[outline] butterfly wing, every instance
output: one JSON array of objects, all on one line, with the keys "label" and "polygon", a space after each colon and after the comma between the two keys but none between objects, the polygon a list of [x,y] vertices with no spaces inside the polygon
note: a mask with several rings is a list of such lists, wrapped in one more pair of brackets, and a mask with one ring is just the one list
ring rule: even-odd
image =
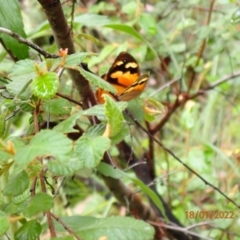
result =
[{"label": "butterfly wing", "polygon": [[[132,99],[140,95],[144,89],[146,85],[147,81],[146,79],[146,75],[140,76],[140,71],[139,66],[136,60],[131,55],[126,52],[121,52],[116,59],[106,75],[102,78],[109,82],[112,86],[116,88],[120,100],[127,101]],[[104,103],[104,100],[102,96],[103,93],[110,94],[102,89],[98,89],[96,93],[97,101],[100,103]]]},{"label": "butterfly wing", "polygon": [[145,88],[149,78],[148,74],[143,74],[145,75],[140,76],[136,81],[123,92],[119,95],[119,99],[122,101],[128,101],[137,97],[141,95],[141,94]]}]

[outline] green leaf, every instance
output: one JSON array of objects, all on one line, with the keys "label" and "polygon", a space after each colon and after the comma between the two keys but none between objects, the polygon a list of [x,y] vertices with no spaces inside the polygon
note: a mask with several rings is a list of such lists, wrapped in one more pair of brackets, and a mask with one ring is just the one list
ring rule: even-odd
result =
[{"label": "green leaf", "polygon": [[33,60],[27,59],[25,60],[21,60],[15,63],[14,65],[11,69],[9,76],[10,79],[14,81],[15,80],[17,81],[21,79],[29,80],[35,77],[36,76],[35,67],[34,69],[35,63]]},{"label": "green leaf", "polygon": [[151,199],[159,209],[163,215],[166,221],[168,221],[168,219],[165,213],[165,210],[161,200],[160,199],[154,191],[147,186],[140,180],[135,178],[131,178],[131,180],[141,188]]},{"label": "green leaf", "polygon": [[72,107],[70,103],[65,99],[60,98],[56,99],[52,99],[48,100],[43,103],[43,110],[47,113],[55,115],[63,115],[70,114]]},{"label": "green leaf", "polygon": [[79,160],[82,164],[82,168],[93,168],[97,166],[101,160],[103,156],[104,152],[108,150],[110,146],[110,140],[107,138],[101,136],[94,138],[92,138],[86,135],[84,135],[76,141],[75,147],[74,150],[74,156],[79,159]]},{"label": "green leaf", "polygon": [[46,156],[44,155],[51,156],[55,156],[55,157],[60,159],[64,159],[65,155],[70,152],[72,148],[72,144],[71,140],[67,138],[64,134],[57,132],[53,130],[42,130],[42,131],[35,135],[32,140],[31,140],[29,145],[23,147],[18,150],[15,156],[15,159],[18,164],[27,164],[31,161],[37,157]]},{"label": "green leaf", "polygon": [[9,195],[16,196],[22,193],[28,188],[29,184],[29,178],[26,172],[24,171],[21,172],[12,178],[10,180],[5,187],[3,192],[5,196],[6,195]]},{"label": "green leaf", "polygon": [[233,14],[231,19],[231,23],[238,23],[240,20],[240,8],[238,8]]},{"label": "green leaf", "polygon": [[30,97],[30,91],[26,91],[28,85],[31,79],[34,79],[32,78],[36,77],[36,73],[34,70],[34,61],[27,59],[19,61],[13,66],[9,75],[9,77],[12,81],[8,84],[6,86],[7,90],[14,96],[18,96],[21,92],[22,94],[22,98],[27,99]]},{"label": "green leaf", "polygon": [[69,55],[67,55],[66,59],[65,66],[77,66],[82,62],[83,62],[84,59],[89,56],[93,56],[97,54],[85,52],[79,52],[81,53],[76,53]]},{"label": "green leaf", "polygon": [[59,84],[59,82],[57,74],[53,72],[48,72],[34,79],[33,80],[31,84],[32,91],[34,95],[44,100],[46,100],[52,98],[57,92]]},{"label": "green leaf", "polygon": [[113,145],[118,144],[120,142],[126,137],[130,135],[130,128],[128,124],[123,124],[122,127],[119,132],[115,135],[111,137],[111,141]]},{"label": "green leaf", "polygon": [[33,240],[38,239],[42,231],[42,228],[40,224],[35,220],[31,220],[23,224],[18,230],[15,235],[16,240]]},{"label": "green leaf", "polygon": [[[100,118],[105,120],[106,119],[105,112],[105,106],[102,104],[98,104],[100,105],[96,105],[90,108],[83,111],[83,115],[92,116],[96,116]],[[118,107],[120,110],[121,111],[122,111],[127,108],[128,104],[128,102],[115,102],[115,103]]]},{"label": "green leaf", "polygon": [[163,205],[160,199],[154,191],[153,191],[140,180],[135,178],[130,177],[124,172],[118,169],[114,169],[113,167],[103,162],[101,162],[97,168],[99,172],[108,177],[110,177],[118,179],[121,177],[126,177],[132,181],[142,189],[151,199],[156,205],[162,213],[166,220],[168,220],[167,219]]},{"label": "green leaf", "polygon": [[62,161],[57,160],[49,161],[48,164],[48,170],[52,172],[54,175],[61,176],[73,176],[77,171],[81,169],[83,164],[79,160],[78,158],[69,158]]},{"label": "green leaf", "polygon": [[148,34],[155,35],[157,34],[157,26],[155,18],[153,15],[145,13],[143,13],[140,15],[139,22],[140,24]]},{"label": "green leaf", "polygon": [[106,27],[111,28],[116,30],[121,31],[133,36],[139,40],[145,43],[153,53],[158,60],[158,55],[157,53],[150,43],[142,37],[143,36],[139,34],[133,27],[123,24],[108,24],[103,27]]},{"label": "green leaf", "polygon": [[80,23],[80,24],[85,26],[92,27],[101,26],[106,24],[110,22],[110,21],[107,16],[94,14],[88,13],[87,14],[83,14],[78,16],[74,18],[74,22]]},{"label": "green leaf", "polygon": [[30,201],[30,202],[28,206],[23,212],[26,217],[31,217],[41,212],[45,212],[49,210],[53,207],[54,202],[53,198],[49,195],[45,193],[37,193]]},{"label": "green leaf", "polygon": [[72,236],[66,236],[64,237],[59,237],[51,238],[51,240],[72,240],[76,239]]},{"label": "green leaf", "polygon": [[5,116],[6,118],[5,114],[1,114],[0,117],[0,138],[3,138],[5,131]]},{"label": "green leaf", "polygon": [[9,223],[7,215],[2,211],[0,209],[0,236],[3,236],[5,234],[9,227]]},{"label": "green leaf", "polygon": [[[15,33],[16,33],[20,35],[25,38],[26,38],[26,33],[25,33],[21,15],[19,2],[17,0],[13,0],[9,1],[0,0],[0,26],[8,29]],[[3,41],[5,45],[13,54],[15,56],[19,59],[24,59],[29,57],[28,48],[28,46],[19,42],[11,36],[1,33],[0,36]]]},{"label": "green leaf", "polygon": [[116,179],[120,179],[123,175],[121,170],[117,168],[115,168],[112,166],[106,163],[102,162],[98,165],[97,169],[100,173],[107,177],[110,177]]},{"label": "green leaf", "polygon": [[117,92],[117,90],[111,85],[106,81],[100,77],[83,69],[83,68],[78,67],[77,70],[79,70],[82,75],[93,85],[100,88],[112,93],[116,94]]},{"label": "green leaf", "polygon": [[77,33],[77,37],[76,35],[77,39],[83,40],[82,39],[86,40],[85,39],[90,41],[97,45],[98,45],[102,47],[104,46],[102,42],[97,38],[93,37],[93,35],[83,33],[79,33],[78,35]]},{"label": "green leaf", "polygon": [[12,158],[13,156],[10,154],[4,151],[1,151],[0,149],[0,164],[6,164],[8,160]]},{"label": "green leaf", "polygon": [[104,103],[105,109],[105,114],[107,118],[108,123],[110,127],[110,135],[111,137],[116,135],[122,129],[123,121],[124,119],[121,111],[118,107],[116,103],[110,96],[106,95],[104,95],[105,101],[105,105]]},{"label": "green leaf", "polygon": [[[106,239],[113,240],[152,240],[154,237],[154,228],[149,224],[141,220],[137,220],[133,218],[127,217],[113,217],[99,218],[89,217],[74,216],[70,217],[64,217],[60,219],[83,239],[92,240],[100,239],[101,237],[105,237]],[[55,223],[56,229],[58,231],[66,231],[59,223]]]},{"label": "green leaf", "polygon": [[53,130],[64,133],[74,132],[78,132],[79,131],[73,128],[75,125],[77,121],[82,115],[82,111],[80,112],[75,113],[69,117],[65,120],[61,122],[56,126],[53,129]]},{"label": "green leaf", "polygon": [[[133,117],[135,119],[139,122],[143,122],[144,120],[144,111],[142,105],[143,107],[142,100],[143,99],[135,99],[128,102],[128,110]],[[124,112],[124,116],[127,121],[132,122],[134,121],[125,113]]]}]

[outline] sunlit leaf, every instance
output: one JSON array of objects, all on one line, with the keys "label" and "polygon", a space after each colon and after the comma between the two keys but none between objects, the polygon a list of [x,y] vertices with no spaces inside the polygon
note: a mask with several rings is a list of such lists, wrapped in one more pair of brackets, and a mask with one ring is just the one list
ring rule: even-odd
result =
[{"label": "sunlit leaf", "polygon": [[52,72],[48,72],[32,80],[31,87],[33,94],[42,99],[45,100],[52,98],[56,93],[58,89],[59,83],[58,77],[56,73]]}]

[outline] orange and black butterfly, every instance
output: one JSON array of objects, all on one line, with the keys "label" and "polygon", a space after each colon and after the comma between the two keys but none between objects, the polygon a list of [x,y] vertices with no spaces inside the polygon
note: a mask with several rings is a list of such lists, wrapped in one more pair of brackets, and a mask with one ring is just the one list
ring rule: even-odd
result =
[{"label": "orange and black butterfly", "polygon": [[[126,52],[121,52],[116,59],[107,74],[103,75],[102,78],[111,84],[117,91],[117,96],[119,100],[124,101],[128,101],[137,97],[142,93],[146,86],[149,77],[147,74],[141,75],[139,66],[136,60],[131,55]],[[96,91],[96,95],[98,103],[104,103],[103,94],[107,94],[111,95],[110,93],[100,88]]]}]

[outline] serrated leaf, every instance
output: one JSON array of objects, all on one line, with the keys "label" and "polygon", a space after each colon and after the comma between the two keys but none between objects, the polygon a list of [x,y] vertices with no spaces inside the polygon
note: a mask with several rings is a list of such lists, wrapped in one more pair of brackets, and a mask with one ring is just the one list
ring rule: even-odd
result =
[{"label": "serrated leaf", "polygon": [[94,138],[84,135],[76,141],[75,147],[74,150],[74,156],[79,159],[79,160],[82,164],[81,168],[93,168],[97,166],[101,160],[105,151],[107,151],[110,146],[110,140],[107,138],[101,136]]},{"label": "serrated leaf", "polygon": [[98,76],[83,69],[84,68],[77,67],[76,70],[79,70],[82,75],[93,85],[100,88],[112,93],[115,94],[117,93],[117,90],[109,83],[101,78],[101,77]]},{"label": "serrated leaf", "polygon": [[39,235],[40,236],[42,229],[41,225],[35,220],[31,220],[23,224],[23,226],[21,226],[15,234],[15,236],[16,240],[33,240],[38,239]]},{"label": "serrated leaf", "polygon": [[76,122],[82,115],[82,111],[80,112],[75,113],[63,121],[58,124],[58,125],[53,128],[53,130],[64,133],[74,132],[78,132],[79,131],[73,128],[75,126]]},{"label": "serrated leaf", "polygon": [[[105,114],[105,106],[102,104],[98,104],[100,105],[96,105],[90,108],[83,111],[83,115],[91,116],[95,116],[106,119]],[[122,111],[127,108],[128,104],[128,102],[116,102],[116,104],[120,110],[121,111]]]},{"label": "serrated leaf", "polygon": [[59,82],[57,74],[53,72],[48,72],[34,79],[33,80],[31,84],[31,88],[34,95],[44,100],[46,100],[52,98],[57,92],[59,86]]},{"label": "serrated leaf", "polygon": [[22,193],[28,188],[29,184],[29,178],[26,172],[24,171],[22,171],[11,179],[10,180],[6,185],[3,192],[4,195],[9,195],[16,196]]},{"label": "serrated leaf", "polygon": [[9,77],[11,80],[15,80],[24,79],[29,80],[35,77],[36,76],[36,72],[34,71],[34,67],[35,63],[33,60],[27,59],[25,60],[21,60],[15,63],[13,67],[12,67],[10,72]]},{"label": "serrated leaf", "polygon": [[9,227],[9,223],[7,215],[2,211],[0,209],[0,236],[3,236],[5,234]]},{"label": "serrated leaf", "polygon": [[17,62],[12,68],[10,73],[8,77],[12,80],[9,84],[6,85],[7,90],[14,96],[18,96],[21,92],[22,98],[26,99],[29,98],[30,94],[30,91],[26,91],[28,90],[27,87],[31,79],[35,78],[36,76],[36,74],[34,70],[34,61],[27,59],[26,60],[22,60]]},{"label": "serrated leaf", "polygon": [[86,135],[93,138],[94,137],[102,136],[103,133],[106,127],[106,124],[98,123],[100,124],[96,124],[91,126],[85,131],[85,135]]},{"label": "serrated leaf", "polygon": [[64,160],[66,161],[61,161],[57,160],[51,161],[48,162],[48,170],[52,172],[54,175],[61,176],[73,176],[76,172],[82,168],[82,162],[78,161],[80,160],[76,158],[72,158],[68,159]]},{"label": "serrated leaf", "polygon": [[63,115],[70,114],[72,107],[70,103],[65,99],[59,98],[57,99],[52,99],[48,100],[43,103],[43,108],[45,112],[50,114],[57,115]]},{"label": "serrated leaf", "polygon": [[29,205],[28,206],[23,212],[26,217],[30,217],[35,215],[41,212],[45,212],[49,210],[53,207],[54,202],[53,198],[49,195],[45,193],[37,193],[30,201]]},{"label": "serrated leaf", "polygon": [[[127,217],[113,217],[99,218],[89,217],[74,216],[70,217],[66,217],[60,218],[63,222],[77,233],[82,239],[93,240],[100,239],[104,237],[109,240],[131,240],[135,239],[140,240],[150,240],[154,239],[154,228],[149,224],[141,220],[137,220],[133,218]],[[64,229],[59,223],[55,223],[57,231],[64,231]]]},{"label": "serrated leaf", "polygon": [[38,157],[47,155],[48,156],[54,156],[57,158],[62,159],[64,158],[66,154],[70,152],[72,148],[72,143],[70,139],[69,139],[63,134],[53,130],[43,130],[34,136],[29,145],[23,147],[18,150],[15,156],[16,163],[21,164],[27,164],[35,158]]},{"label": "serrated leaf", "polygon": [[[26,38],[26,33],[25,33],[21,14],[19,2],[16,0],[8,1],[0,0],[0,26],[9,29],[13,32],[18,34],[25,38]],[[24,59],[29,57],[28,50],[28,46],[24,44],[20,43],[14,38],[5,34],[2,33],[0,36],[3,41],[5,45],[13,54],[15,56],[19,59]]]},{"label": "serrated leaf", "polygon": [[105,105],[105,115],[106,115],[109,126],[110,133],[109,131],[108,136],[110,137],[115,136],[122,128],[123,123],[123,119],[124,119],[121,111],[118,107],[116,103],[110,96],[106,95],[104,95],[105,102],[104,107]]}]

